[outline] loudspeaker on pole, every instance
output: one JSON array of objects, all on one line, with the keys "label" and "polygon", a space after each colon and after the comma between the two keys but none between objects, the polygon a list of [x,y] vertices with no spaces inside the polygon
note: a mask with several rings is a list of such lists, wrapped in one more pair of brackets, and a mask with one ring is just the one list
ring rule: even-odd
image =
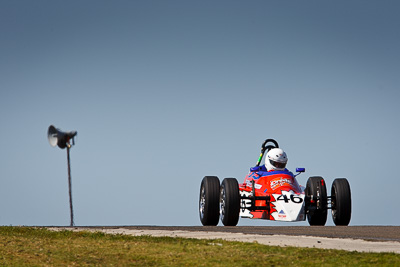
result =
[{"label": "loudspeaker on pole", "polygon": [[72,140],[72,145],[74,145],[74,138],[77,134],[77,131],[74,131],[64,132],[57,128],[52,125],[50,125],[48,129],[48,140],[51,146],[54,147],[57,145],[59,148],[63,149],[70,145],[70,141]]},{"label": "loudspeaker on pole", "polygon": [[[71,220],[70,222],[70,226],[74,226],[74,220],[72,200],[72,187],[71,180],[70,157],[70,149],[74,143],[74,138],[77,134],[77,131],[64,132],[59,129],[58,129],[52,125],[50,125],[48,129],[47,135],[49,143],[53,147],[57,146],[62,149],[67,148],[67,153],[68,175],[68,179],[70,207],[70,216]],[[72,145],[71,143],[70,141],[72,141]]]}]

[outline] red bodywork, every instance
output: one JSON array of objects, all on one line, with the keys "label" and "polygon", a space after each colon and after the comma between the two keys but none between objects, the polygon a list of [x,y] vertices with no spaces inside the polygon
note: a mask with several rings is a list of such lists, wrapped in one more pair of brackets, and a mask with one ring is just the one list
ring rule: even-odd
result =
[{"label": "red bodywork", "polygon": [[[269,205],[270,205],[269,209],[265,210],[261,210],[249,211],[253,218],[272,220],[275,220],[271,214],[274,212],[278,212],[275,207],[276,198],[280,197],[273,194],[277,194],[281,195],[283,191],[293,191],[294,194],[299,194],[303,193],[303,191],[292,173],[288,171],[283,171],[261,172],[251,171],[245,178],[244,183],[239,184],[240,195],[251,195],[253,190],[252,185],[252,181],[254,181],[254,188],[256,197],[261,196],[265,196],[269,195],[270,197]],[[255,200],[255,206],[259,206],[266,207],[268,203],[264,200]],[[242,207],[246,204],[247,208],[250,203],[249,201],[245,202],[241,203]]]}]

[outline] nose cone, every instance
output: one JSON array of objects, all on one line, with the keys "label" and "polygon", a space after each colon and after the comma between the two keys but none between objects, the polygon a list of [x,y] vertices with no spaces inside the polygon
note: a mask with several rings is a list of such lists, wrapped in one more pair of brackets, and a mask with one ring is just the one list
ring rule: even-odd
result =
[{"label": "nose cone", "polygon": [[301,221],[305,220],[304,204],[304,200],[305,194],[296,194],[292,191],[282,191],[282,194],[273,194],[275,200],[273,203],[275,206],[276,211],[271,214],[275,220],[280,221]]}]

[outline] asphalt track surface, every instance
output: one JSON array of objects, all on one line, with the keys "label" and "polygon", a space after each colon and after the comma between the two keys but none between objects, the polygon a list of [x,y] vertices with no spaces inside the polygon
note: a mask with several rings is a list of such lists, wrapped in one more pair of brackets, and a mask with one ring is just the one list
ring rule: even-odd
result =
[{"label": "asphalt track surface", "polygon": [[400,226],[288,226],[236,226],[232,227],[220,226],[87,226],[78,228],[113,229],[142,230],[155,230],[178,231],[209,232],[217,232],[236,233],[260,235],[279,235],[302,236],[308,236],[334,238],[360,239],[370,241],[385,241],[400,242]]}]

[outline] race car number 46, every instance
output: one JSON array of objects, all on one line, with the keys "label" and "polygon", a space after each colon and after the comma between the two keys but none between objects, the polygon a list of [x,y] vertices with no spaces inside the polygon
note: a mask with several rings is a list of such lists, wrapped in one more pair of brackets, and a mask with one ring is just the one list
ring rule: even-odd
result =
[{"label": "race car number 46", "polygon": [[[302,203],[303,201],[304,200],[300,197],[296,195],[292,195],[294,194],[290,195],[290,201],[294,202],[295,203]],[[290,202],[289,201],[289,199],[287,195],[281,195],[275,200],[280,201],[284,201],[286,203]]]}]

